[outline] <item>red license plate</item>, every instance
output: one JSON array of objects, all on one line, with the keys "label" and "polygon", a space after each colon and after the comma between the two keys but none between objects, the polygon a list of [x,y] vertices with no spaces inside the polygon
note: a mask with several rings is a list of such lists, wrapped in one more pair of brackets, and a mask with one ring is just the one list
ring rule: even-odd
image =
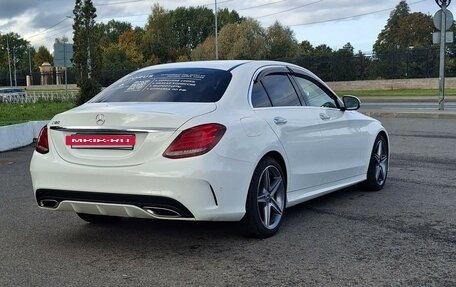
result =
[{"label": "red license plate", "polygon": [[76,134],[66,136],[66,145],[75,148],[124,148],[128,147],[132,148],[135,144],[135,135],[104,135]]}]

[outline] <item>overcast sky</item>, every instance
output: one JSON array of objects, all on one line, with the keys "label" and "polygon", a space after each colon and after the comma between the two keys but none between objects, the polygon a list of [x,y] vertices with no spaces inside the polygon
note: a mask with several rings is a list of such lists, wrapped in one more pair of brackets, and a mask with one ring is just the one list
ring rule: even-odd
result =
[{"label": "overcast sky", "polygon": [[[391,11],[399,2],[399,0],[255,0],[246,1],[237,0],[217,0],[218,7],[237,10],[240,15],[255,18],[266,28],[277,20],[283,24],[288,25],[293,30],[298,41],[309,40],[313,45],[326,44],[335,49],[341,48],[345,43],[349,42],[358,50],[369,53],[378,34],[385,25]],[[71,16],[75,2],[71,0],[0,0],[0,33],[14,32],[31,42],[33,46],[45,45],[51,50],[55,38],[65,35],[72,40],[72,19],[66,17]],[[112,19],[131,22],[133,26],[144,26],[153,4],[158,3],[167,9],[173,9],[179,6],[192,6],[203,5],[209,8],[214,9],[214,0],[92,0],[97,10],[97,22],[106,22]],[[439,9],[434,0],[407,0],[412,12],[421,12],[432,15]]]}]

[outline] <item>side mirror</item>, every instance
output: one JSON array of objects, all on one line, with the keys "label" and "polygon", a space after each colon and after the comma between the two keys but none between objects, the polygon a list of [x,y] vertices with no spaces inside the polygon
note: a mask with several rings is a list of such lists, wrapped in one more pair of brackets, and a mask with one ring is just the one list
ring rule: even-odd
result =
[{"label": "side mirror", "polygon": [[348,95],[342,97],[342,102],[343,100],[345,110],[358,110],[360,107],[360,101],[357,97],[353,96],[348,96]]}]

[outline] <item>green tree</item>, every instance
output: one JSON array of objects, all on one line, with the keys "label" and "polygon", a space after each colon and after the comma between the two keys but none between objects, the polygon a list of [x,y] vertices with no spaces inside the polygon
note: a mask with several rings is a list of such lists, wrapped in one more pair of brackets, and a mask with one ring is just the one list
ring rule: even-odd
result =
[{"label": "green tree", "polygon": [[210,36],[206,38],[204,42],[198,45],[191,53],[191,59],[194,60],[213,60],[215,57],[215,38],[214,36]]},{"label": "green tree", "polygon": [[398,31],[399,27],[399,18],[409,15],[410,9],[408,5],[405,0],[399,1],[399,3],[391,13],[389,18],[383,30],[379,34],[375,43],[373,49],[376,54],[380,54],[387,51],[397,48],[398,43],[397,38]]},{"label": "green tree", "polygon": [[131,64],[132,68],[139,68],[144,66],[144,57],[141,51],[139,44],[141,40],[139,33],[135,30],[130,30],[123,32],[119,37],[118,43],[121,49],[124,50],[128,60]]},{"label": "green tree", "polygon": [[183,7],[179,7],[169,13],[172,18],[172,21],[174,36],[176,40],[177,47],[186,49],[189,53],[193,49],[200,43],[201,43],[210,35],[214,33],[214,15],[211,9],[203,7],[191,7],[187,8]]},{"label": "green tree", "polygon": [[310,42],[306,40],[303,40],[302,42],[298,44],[297,53],[298,56],[309,56],[313,54],[314,52],[314,48]]},{"label": "green tree", "polygon": [[34,56],[33,59],[34,68],[36,69],[40,66],[45,62],[47,62],[53,65],[53,58],[51,54],[48,49],[44,46],[40,46],[38,49],[38,50]]},{"label": "green tree", "polygon": [[219,55],[220,59],[265,59],[267,55],[267,44],[265,30],[263,29],[258,21],[251,18],[247,18],[239,24],[229,24],[224,26],[219,33]]},{"label": "green tree", "polygon": [[73,11],[74,15],[74,22],[73,26],[74,34],[73,40],[74,44],[74,50],[73,61],[78,79],[78,85],[80,88],[80,92],[77,103],[81,104],[92,98],[94,96],[100,91],[101,87],[99,83],[101,72],[102,56],[101,54],[99,29],[96,24],[95,20],[96,16],[96,10],[91,0],[76,0],[75,7]]},{"label": "green tree", "polygon": [[240,16],[237,11],[233,10],[230,11],[229,9],[225,8],[224,9],[218,10],[217,16],[218,24],[218,30],[220,31],[225,25],[230,24],[240,24],[243,20],[244,22],[245,18]]},{"label": "green tree", "polygon": [[[144,57],[149,64],[189,59],[193,51],[209,37],[214,35],[215,30],[214,21],[214,14],[211,9],[204,7],[179,7],[174,10],[167,11],[156,3],[152,8],[152,13],[149,17],[145,29],[143,39],[142,49]],[[241,23],[242,19],[236,11],[225,9],[221,9],[218,14],[218,28],[220,32],[225,25],[232,23]]]},{"label": "green tree", "polygon": [[342,48],[338,50],[333,53],[332,70],[332,76],[333,80],[343,81],[347,81],[356,80],[355,60],[354,55],[354,48],[350,43],[346,43]]},{"label": "green tree", "polygon": [[368,79],[373,78],[371,74],[371,68],[372,58],[367,56],[366,56],[360,49],[356,55],[354,55],[355,65],[356,76],[356,80],[364,80]]},{"label": "green tree", "polygon": [[[0,34],[0,85],[9,85],[8,51],[9,46],[9,58],[11,65],[12,78],[14,75],[14,60],[16,64],[16,73],[18,80],[18,85],[22,84],[21,81],[29,72],[28,49],[29,42],[25,40],[19,35],[13,32],[5,34]],[[25,78],[24,83],[25,85]]]},{"label": "green tree", "polygon": [[279,59],[293,57],[296,55],[298,47],[297,41],[292,30],[288,27],[284,26],[277,21],[266,30],[266,37],[268,45],[268,59]]},{"label": "green tree", "polygon": [[156,3],[152,8],[152,13],[149,17],[145,29],[142,48],[143,48],[145,59],[151,64],[157,61],[163,63],[168,62],[174,53],[177,46],[176,39],[173,35],[172,24],[172,19],[168,11],[167,11]]},{"label": "green tree", "polygon": [[415,12],[401,17],[398,20],[398,25],[395,37],[395,41],[399,49],[414,47],[415,48],[426,48],[432,45],[432,33],[434,29],[432,18],[431,16],[419,12]]},{"label": "green tree", "polygon": [[124,33],[133,29],[133,28],[131,24],[132,23],[126,22],[117,21],[113,19],[111,20],[105,24],[106,23],[100,23],[99,25],[100,35],[101,39],[100,42],[102,46],[106,46],[110,44],[114,44],[118,42],[120,36]]},{"label": "green tree", "polygon": [[380,33],[373,47],[375,55],[375,59],[373,63],[373,71],[379,76],[385,78],[421,77],[426,75],[427,56],[428,52],[425,51],[431,48],[431,34],[433,30],[432,17],[419,12],[411,13],[409,7],[405,1],[401,1],[391,13],[384,28]]}]

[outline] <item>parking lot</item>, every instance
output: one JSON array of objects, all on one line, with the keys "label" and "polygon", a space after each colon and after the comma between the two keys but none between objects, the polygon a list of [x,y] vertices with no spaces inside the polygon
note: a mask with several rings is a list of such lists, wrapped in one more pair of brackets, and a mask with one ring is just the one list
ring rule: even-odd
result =
[{"label": "parking lot", "polygon": [[74,214],[39,210],[34,199],[28,167],[33,150],[31,146],[0,154],[0,286],[188,286],[237,286],[241,285],[302,286],[456,286],[456,119],[435,119],[385,118],[381,121],[390,133],[392,150],[389,177],[384,190],[377,192],[365,192],[352,187],[288,209],[284,224],[277,235],[266,240],[246,239],[240,235],[234,223],[153,221],[149,220],[127,219],[118,224],[107,226],[96,226],[85,223]]}]

